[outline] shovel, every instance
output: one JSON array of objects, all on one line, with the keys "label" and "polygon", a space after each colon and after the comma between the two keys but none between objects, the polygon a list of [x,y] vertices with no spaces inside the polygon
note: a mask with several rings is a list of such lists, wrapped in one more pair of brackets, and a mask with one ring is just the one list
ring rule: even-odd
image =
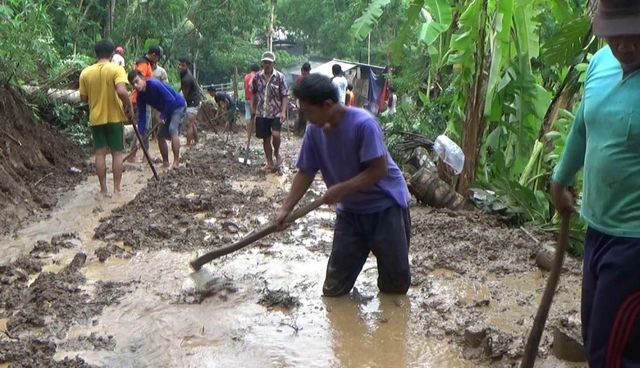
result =
[{"label": "shovel", "polygon": [[249,128],[248,135],[247,144],[245,152],[245,157],[241,157],[237,160],[240,162],[246,165],[251,165],[251,161],[249,158],[250,153],[249,148],[250,150],[250,144],[253,127],[254,122],[252,118],[249,123]]},{"label": "shovel", "polygon": [[556,248],[552,268],[538,309],[535,317],[534,322],[526,343],[523,358],[519,368],[533,368],[537,354],[541,338],[553,299],[558,283],[568,243],[570,221],[571,215],[566,214],[561,216],[561,225],[558,244]]},{"label": "shovel", "polygon": [[[190,262],[191,267],[196,271],[199,271],[203,265],[212,261],[213,260],[243,248],[252,243],[274,232],[277,228],[277,224],[272,223],[259,230],[253,232],[244,238],[231,245],[214,250],[207,253]],[[322,196],[314,201],[306,205],[299,208],[293,212],[285,219],[285,223],[290,223],[304,216],[317,208],[324,203]]]}]

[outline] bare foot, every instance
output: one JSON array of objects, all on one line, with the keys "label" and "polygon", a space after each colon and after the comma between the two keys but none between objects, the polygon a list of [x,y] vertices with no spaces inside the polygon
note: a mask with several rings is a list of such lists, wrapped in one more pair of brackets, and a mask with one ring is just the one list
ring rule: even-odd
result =
[{"label": "bare foot", "polygon": [[274,168],[272,164],[265,164],[260,170],[263,172],[267,173],[275,171],[274,170]]},{"label": "bare foot", "polygon": [[172,169],[178,169],[180,167],[180,163],[178,162],[174,162],[172,166]]},{"label": "bare foot", "polygon": [[283,157],[279,155],[276,155],[276,166],[274,167],[279,168],[280,168],[281,164],[282,166],[283,161]]},{"label": "bare foot", "polygon": [[167,161],[165,162],[163,162],[162,167],[165,168],[165,169],[170,167],[170,163]]}]

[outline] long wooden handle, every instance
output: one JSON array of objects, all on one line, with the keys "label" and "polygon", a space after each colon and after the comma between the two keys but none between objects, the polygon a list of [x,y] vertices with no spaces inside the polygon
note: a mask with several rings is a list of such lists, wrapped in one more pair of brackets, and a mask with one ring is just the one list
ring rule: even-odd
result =
[{"label": "long wooden handle", "polygon": [[[244,238],[231,245],[214,250],[207,253],[190,262],[192,268],[197,271],[205,264],[210,262],[215,259],[238,250],[274,232],[277,228],[277,224],[272,223],[257,231],[253,232]],[[322,196],[314,201],[300,208],[293,212],[286,218],[285,223],[292,222],[314,210],[324,203]]]},{"label": "long wooden handle", "polygon": [[[163,123],[158,123],[151,129],[147,132],[143,138],[143,141],[147,140],[152,134],[152,133],[158,129],[158,127]],[[135,151],[133,151],[126,154],[128,155],[124,157],[123,162],[126,161],[134,155]]]},{"label": "long wooden handle", "polygon": [[152,162],[147,150],[144,145],[142,138],[135,124],[132,124],[133,128],[143,152],[146,159],[153,173],[154,177],[156,181],[159,181],[159,178],[153,162]]},{"label": "long wooden handle", "polygon": [[570,221],[571,215],[562,215],[559,239],[555,252],[553,264],[533,325],[527,340],[522,361],[519,368],[533,368],[536,358],[541,338],[553,299],[558,283],[565,255],[568,245],[568,241]]}]

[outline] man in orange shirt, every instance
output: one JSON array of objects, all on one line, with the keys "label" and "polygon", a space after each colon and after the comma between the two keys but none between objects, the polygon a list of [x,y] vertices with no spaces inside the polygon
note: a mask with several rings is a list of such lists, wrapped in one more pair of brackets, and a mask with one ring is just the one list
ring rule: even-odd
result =
[{"label": "man in orange shirt", "polygon": [[256,64],[252,64],[249,72],[244,77],[245,106],[245,118],[248,135],[250,135],[252,130],[251,109],[252,90],[251,85],[253,78],[260,69],[260,67]]},{"label": "man in orange shirt", "polygon": [[[149,48],[148,52],[143,56],[136,60],[135,65],[135,69],[142,73],[146,80],[149,80],[153,78],[153,72],[155,64],[162,58],[163,51],[160,46],[156,45]],[[152,115],[151,108],[147,105],[146,117],[147,121],[144,127],[140,126],[139,132],[142,136],[146,135],[147,130],[151,128]],[[131,101],[135,108],[137,100],[137,91],[134,89],[131,94]],[[132,149],[133,154],[130,159],[130,162],[135,162],[138,147],[136,143]],[[148,149],[149,145],[148,139],[143,142],[146,149]]]}]

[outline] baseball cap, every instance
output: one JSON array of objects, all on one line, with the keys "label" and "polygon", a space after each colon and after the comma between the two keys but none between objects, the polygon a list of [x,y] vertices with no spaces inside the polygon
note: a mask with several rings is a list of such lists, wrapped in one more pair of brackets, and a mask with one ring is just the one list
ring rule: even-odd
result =
[{"label": "baseball cap", "polygon": [[274,53],[270,52],[266,51],[268,52],[264,52],[262,55],[261,61],[268,61],[273,63],[274,61],[275,63],[275,57]]}]

